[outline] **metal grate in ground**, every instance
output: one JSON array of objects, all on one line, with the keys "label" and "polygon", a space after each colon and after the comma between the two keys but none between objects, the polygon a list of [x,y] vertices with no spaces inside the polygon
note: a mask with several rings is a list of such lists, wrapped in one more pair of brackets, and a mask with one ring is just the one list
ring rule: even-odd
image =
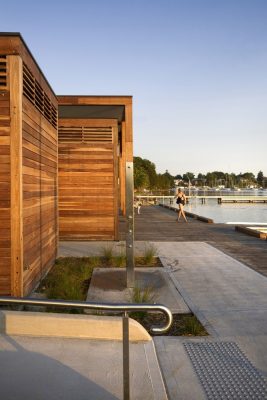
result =
[{"label": "metal grate in ground", "polygon": [[200,381],[209,400],[223,400],[227,399],[242,400],[267,400],[267,383],[263,375],[259,372],[242,352],[239,348],[236,343],[230,342],[221,342],[219,343],[184,343],[184,346],[189,356],[195,371]]}]

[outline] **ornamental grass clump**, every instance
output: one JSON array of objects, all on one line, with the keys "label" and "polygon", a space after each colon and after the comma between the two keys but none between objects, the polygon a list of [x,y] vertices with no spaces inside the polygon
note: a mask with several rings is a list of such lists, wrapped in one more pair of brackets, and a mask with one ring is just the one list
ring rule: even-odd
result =
[{"label": "ornamental grass clump", "polygon": [[88,261],[90,265],[92,268],[96,268],[102,266],[102,261],[101,263],[100,257],[94,256],[89,258],[88,257]]},{"label": "ornamental grass clump", "polygon": [[205,329],[194,315],[184,316],[184,333],[187,335],[191,335],[198,336],[207,334]]},{"label": "ornamental grass clump", "polygon": [[103,247],[102,246],[102,251],[103,257],[107,265],[112,266],[112,264],[114,256],[114,250],[113,245],[107,245]]},{"label": "ornamental grass clump", "polygon": [[122,251],[118,256],[114,257],[113,262],[114,267],[121,268],[125,267],[126,265],[126,256]]},{"label": "ornamental grass clump", "polygon": [[[154,290],[152,286],[145,286],[144,288],[138,287],[140,286],[136,286],[133,288],[132,295],[132,303],[141,304],[150,304],[154,302],[155,294]],[[140,320],[144,319],[147,313],[142,311],[138,311],[140,312],[136,312],[130,313],[130,316],[135,319],[140,319]]]},{"label": "ornamental grass clump", "polygon": [[89,258],[85,257],[78,258],[74,257],[65,257],[57,259],[54,266],[42,282],[41,285],[41,290],[45,292],[46,296],[51,299],[74,300],[85,301],[87,292],[93,269],[90,263]]},{"label": "ornamental grass clump", "polygon": [[157,252],[157,250],[155,246],[151,244],[147,246],[146,246],[143,257],[144,264],[147,265],[153,265],[155,263],[155,259]]}]

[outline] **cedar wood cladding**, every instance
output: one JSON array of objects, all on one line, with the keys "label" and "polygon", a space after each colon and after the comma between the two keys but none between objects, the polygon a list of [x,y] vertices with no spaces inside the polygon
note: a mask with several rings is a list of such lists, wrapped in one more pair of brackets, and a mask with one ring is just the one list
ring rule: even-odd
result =
[{"label": "cedar wood cladding", "polygon": [[[59,106],[59,237],[66,240],[118,240],[118,222],[119,208],[125,215],[125,175],[126,161],[132,161],[132,97],[126,96],[58,96]],[[112,114],[108,108],[123,108],[123,118],[111,119]],[[103,140],[103,130],[109,128],[113,131],[110,140]],[[91,129],[90,140],[78,135],[86,134]],[[88,117],[85,118],[87,106],[89,108]],[[91,118],[93,114],[98,115],[98,119]],[[109,119],[102,118],[105,114],[109,115]],[[79,119],[78,115],[83,115],[84,119]]]},{"label": "cedar wood cladding", "polygon": [[10,209],[11,174],[10,173],[10,94],[7,88],[7,77],[8,73],[7,68],[7,60],[5,56],[4,57],[0,55],[0,228],[0,294],[10,294],[10,287],[11,279],[10,275],[11,255],[11,232]]},{"label": "cedar wood cladding", "polygon": [[59,234],[60,238],[68,240],[113,240],[117,238],[118,200],[118,177],[117,170],[118,162],[117,149],[118,127],[116,120],[74,119],[59,120]]},{"label": "cedar wood cladding", "polygon": [[55,261],[57,247],[57,99],[19,34],[9,35],[1,34],[0,39],[0,59],[4,57],[6,61],[6,85],[1,84],[4,81],[0,79],[0,163],[0,191],[1,195],[0,206],[0,221],[1,225],[0,238],[0,263],[0,294],[21,296],[29,293]]},{"label": "cedar wood cladding", "polygon": [[[19,34],[0,34],[0,254],[0,295],[22,296],[29,294],[55,261],[57,249],[58,231],[57,203],[58,177],[58,149],[57,118],[58,100],[22,38]],[[60,189],[66,205],[72,195],[69,190],[73,183],[79,193],[80,198],[76,204],[76,212],[80,208],[80,217],[84,212],[83,203],[88,206],[84,220],[85,229],[82,233],[83,238],[100,239],[113,239],[118,237],[118,223],[117,219],[119,207],[125,214],[125,171],[126,161],[132,161],[132,96],[60,96],[59,101],[63,104],[124,105],[124,119],[119,123],[111,119],[107,121],[98,119],[98,128],[101,136],[101,129],[111,129],[111,142],[87,143],[86,152],[84,144],[71,147],[65,143],[61,146],[59,167],[62,175],[62,182],[69,183]],[[70,164],[73,175],[80,174],[79,168],[84,170],[86,184],[81,187],[82,179],[81,175],[75,182],[67,177]],[[101,179],[101,202],[91,202],[95,189],[99,195],[100,188],[94,186],[100,171]],[[68,236],[72,229],[74,237],[76,226],[68,222],[63,228]],[[85,129],[91,129],[94,122],[92,118],[83,124]],[[68,209],[62,204],[63,219],[68,213]],[[91,201],[87,194],[92,195]],[[120,150],[118,154],[118,140]]]}]

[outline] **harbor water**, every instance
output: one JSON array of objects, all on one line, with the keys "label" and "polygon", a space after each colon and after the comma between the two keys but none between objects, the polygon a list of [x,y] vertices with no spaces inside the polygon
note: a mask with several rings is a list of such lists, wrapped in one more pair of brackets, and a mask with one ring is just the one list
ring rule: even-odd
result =
[{"label": "harbor water", "polygon": [[[267,203],[226,203],[218,204],[217,199],[211,198],[206,198],[205,204],[202,204],[201,199],[192,196],[189,201],[189,203],[185,205],[185,210],[192,213],[205,217],[213,219],[214,223],[249,224],[267,224]],[[163,201],[166,205],[170,205],[170,199],[165,199]],[[259,196],[262,195],[267,196],[267,191],[265,191],[259,192]],[[171,205],[173,206],[177,206],[174,199]],[[243,194],[248,196],[248,193]],[[240,193],[238,193],[239,197]]]}]

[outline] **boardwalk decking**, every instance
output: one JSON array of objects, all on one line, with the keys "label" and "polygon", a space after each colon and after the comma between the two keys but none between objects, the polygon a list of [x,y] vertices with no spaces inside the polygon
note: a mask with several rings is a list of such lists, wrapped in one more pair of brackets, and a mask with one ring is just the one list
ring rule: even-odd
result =
[{"label": "boardwalk decking", "polygon": [[[267,277],[267,241],[258,239],[236,231],[234,226],[223,224],[207,224],[188,217],[188,223],[182,222],[177,223],[176,220],[177,215],[172,211],[158,206],[142,207],[140,215],[135,214],[135,240],[140,241],[200,241],[205,242],[213,246]],[[120,225],[121,239],[124,240],[125,222],[121,220]]]}]

